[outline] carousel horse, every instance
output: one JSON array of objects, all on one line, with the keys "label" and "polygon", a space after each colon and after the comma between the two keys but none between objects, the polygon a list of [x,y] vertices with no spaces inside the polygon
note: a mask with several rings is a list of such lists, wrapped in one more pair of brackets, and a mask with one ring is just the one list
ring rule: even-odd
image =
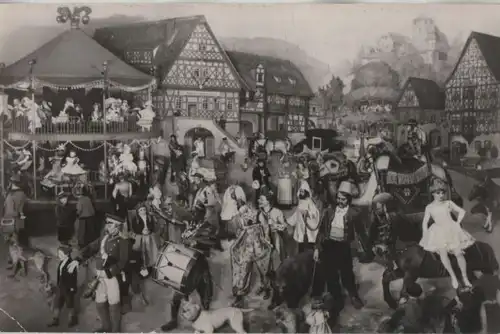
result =
[{"label": "carousel horse", "polygon": [[[448,277],[448,271],[444,268],[438,255],[423,249],[419,244],[422,235],[421,224],[412,225],[405,214],[393,196],[387,193],[378,194],[372,201],[383,209],[380,216],[372,222],[373,226],[370,230],[369,240],[377,244],[375,253],[382,258],[386,268],[382,276],[382,282],[384,299],[391,308],[397,308],[397,303],[390,291],[390,282],[399,279],[403,279],[403,286],[401,292],[402,299],[407,297],[406,287],[420,278],[435,278]],[[480,271],[484,274],[497,275],[499,267],[494,251],[490,245],[481,241],[477,241],[465,250],[464,254],[467,264],[468,276],[472,281],[475,277],[473,271]],[[451,264],[456,267],[456,260],[454,255],[450,255]],[[386,209],[389,204],[393,210]]]}]

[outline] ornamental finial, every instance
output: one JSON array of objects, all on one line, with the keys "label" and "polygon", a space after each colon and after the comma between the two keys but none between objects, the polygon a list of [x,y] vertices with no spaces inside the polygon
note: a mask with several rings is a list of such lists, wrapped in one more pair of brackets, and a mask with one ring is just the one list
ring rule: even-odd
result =
[{"label": "ornamental finial", "polygon": [[72,12],[68,7],[58,7],[57,11],[58,15],[56,18],[57,23],[65,24],[69,19],[72,29],[79,29],[80,23],[87,25],[90,20],[89,16],[92,12],[91,8],[87,6],[82,6],[80,7],[74,7]]}]

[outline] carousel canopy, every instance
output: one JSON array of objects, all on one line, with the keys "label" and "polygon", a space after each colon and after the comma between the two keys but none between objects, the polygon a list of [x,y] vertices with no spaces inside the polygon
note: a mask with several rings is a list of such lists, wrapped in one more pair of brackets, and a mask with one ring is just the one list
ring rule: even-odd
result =
[{"label": "carousel canopy", "polygon": [[5,68],[0,74],[0,86],[4,88],[27,89],[30,84],[30,62],[34,60],[36,62],[33,66],[33,79],[35,87],[43,86],[57,89],[100,88],[104,87],[103,72],[103,64],[107,61],[108,73],[108,85],[127,91],[136,91],[148,88],[154,84],[154,78],[132,67],[119,59],[89,36],[79,29],[71,29],[59,35],[36,50],[23,58]]}]

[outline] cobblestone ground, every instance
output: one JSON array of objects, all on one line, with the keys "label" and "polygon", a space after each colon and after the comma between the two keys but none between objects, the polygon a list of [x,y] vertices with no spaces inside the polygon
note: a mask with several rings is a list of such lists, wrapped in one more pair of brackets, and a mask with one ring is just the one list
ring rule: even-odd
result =
[{"label": "cobblestone ground", "polygon": [[[7,277],[8,273],[3,262],[0,262],[0,309],[0,330],[10,332],[21,331],[20,326],[1,311],[6,311],[28,331],[89,332],[98,327],[99,322],[94,304],[87,300],[82,300],[80,304],[80,321],[78,326],[70,330],[66,326],[66,319],[63,313],[62,326],[54,329],[45,327],[51,316],[42,294],[38,290],[40,286],[32,270],[27,277],[12,279]],[[390,314],[390,311],[382,299],[381,283],[382,267],[375,263],[354,265],[360,285],[360,295],[366,300],[366,307],[360,311],[356,311],[348,303],[339,320],[339,327],[334,331],[349,332],[369,332],[374,330],[382,316]],[[160,286],[152,282],[147,282],[146,289],[150,304],[147,308],[137,300],[133,300],[133,311],[124,316],[122,329],[126,332],[149,332],[155,330],[159,331],[159,327],[170,318],[169,305],[172,295],[171,290]],[[214,278],[215,294],[211,308],[227,307],[231,302],[231,271],[229,263],[229,242],[222,246],[227,250],[211,255],[211,270]],[[264,301],[252,292],[245,306],[256,309],[245,317],[246,327],[249,332],[277,332],[274,317],[266,309],[268,301]],[[497,227],[492,234],[486,234],[481,228],[480,217],[467,215],[464,226],[478,239],[489,242],[494,248],[498,258],[500,258],[500,245],[497,241],[500,237],[500,229]],[[455,172],[451,172],[459,193],[463,196],[467,196],[473,181],[469,178]],[[54,250],[57,244],[55,236],[37,238],[33,241],[36,246],[48,251]],[[422,281],[426,290],[432,286],[444,292],[449,291],[449,283],[447,279]],[[230,172],[230,179],[250,179],[250,171],[244,172],[235,168]],[[182,322],[177,332],[193,332],[188,323]],[[392,287],[395,294],[401,286],[401,282],[395,282]],[[82,284],[85,279],[86,270],[81,270],[79,279]],[[51,273],[55,271],[56,262],[53,258],[50,263]],[[1,243],[1,254],[6,254],[5,246]],[[231,332],[230,328],[224,327],[220,332]],[[490,329],[490,332],[498,332],[500,329]],[[467,202],[466,209],[470,209],[471,204]],[[273,163],[272,170],[278,164]]]}]

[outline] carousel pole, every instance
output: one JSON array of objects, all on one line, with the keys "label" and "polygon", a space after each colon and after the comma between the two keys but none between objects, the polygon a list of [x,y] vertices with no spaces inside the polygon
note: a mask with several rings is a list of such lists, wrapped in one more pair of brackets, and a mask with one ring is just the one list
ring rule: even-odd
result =
[{"label": "carousel pole", "polygon": [[[32,163],[33,169],[33,199],[37,200],[37,175],[36,160],[37,162],[36,153],[36,141],[34,140],[32,141],[33,157],[33,165]],[[35,64],[37,60],[33,59],[29,61],[30,71],[30,82],[31,100],[33,105],[35,102],[35,93],[34,84],[33,69]],[[36,118],[36,111],[32,104],[32,115],[33,123]],[[36,128],[35,126],[32,126],[32,133],[35,134]]]},{"label": "carousel pole", "polygon": [[[4,126],[5,122],[2,122],[0,126],[0,154],[2,154],[2,158],[0,160],[1,166],[0,164],[0,169],[1,175],[0,174],[1,189],[3,195],[5,192],[5,159],[6,157],[4,149]],[[1,70],[2,72],[5,67],[5,63],[0,63],[0,72]],[[8,99],[4,107],[6,112],[8,112]],[[4,95],[5,93],[3,89],[2,89],[0,94]],[[1,97],[5,99],[5,96]],[[0,74],[1,76],[1,71]]]},{"label": "carousel pole", "polygon": [[[105,137],[107,132],[106,126],[105,107],[105,102],[107,97],[108,85],[108,63],[106,60],[103,64],[103,89],[102,100],[103,120],[102,118],[103,124],[103,133]],[[106,201],[108,198],[108,181],[109,175],[107,153],[107,140],[105,139],[103,149],[104,147],[104,161],[106,168],[107,174],[106,181],[104,187],[105,192],[104,196]]]}]

